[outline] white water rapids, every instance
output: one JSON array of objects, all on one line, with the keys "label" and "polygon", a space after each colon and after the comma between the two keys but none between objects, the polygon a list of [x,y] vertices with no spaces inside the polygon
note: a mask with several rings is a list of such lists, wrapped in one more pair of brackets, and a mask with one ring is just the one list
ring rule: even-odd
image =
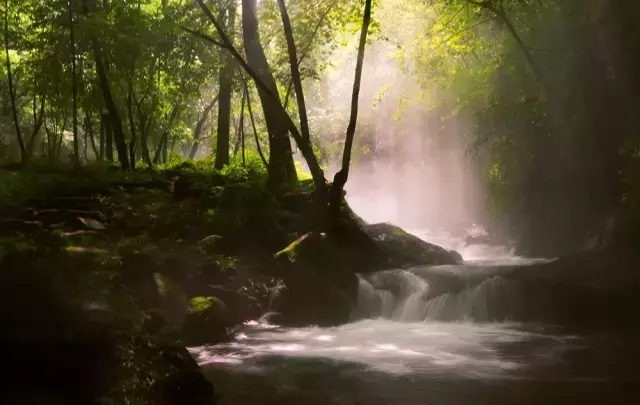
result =
[{"label": "white water rapids", "polygon": [[354,322],[336,327],[285,328],[251,321],[232,343],[190,349],[215,385],[221,404],[430,404],[443,405],[508,404],[559,404],[640,403],[638,368],[628,357],[640,354],[635,342],[608,336],[582,336],[547,325],[521,322],[535,298],[526,300],[531,293],[512,278],[502,276],[517,267],[534,261],[513,257],[505,248],[477,246],[462,253],[475,258],[462,265],[387,271],[360,276],[358,304],[354,311]]}]

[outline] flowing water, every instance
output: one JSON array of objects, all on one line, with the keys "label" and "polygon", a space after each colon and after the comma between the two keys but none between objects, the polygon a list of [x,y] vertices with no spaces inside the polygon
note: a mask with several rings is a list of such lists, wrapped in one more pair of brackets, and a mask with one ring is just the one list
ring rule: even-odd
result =
[{"label": "flowing water", "polygon": [[[476,246],[462,252],[468,260],[462,265],[387,271],[360,276],[358,304],[354,311],[354,322],[336,327],[285,328],[251,321],[232,343],[190,349],[214,383],[221,404],[423,404],[446,405],[505,404],[640,404],[640,348],[635,337],[606,330],[578,332],[555,322],[539,322],[539,314],[554,310],[545,299],[517,278],[506,276],[535,261],[515,257],[505,248]],[[436,242],[454,248],[444,239]]]}]

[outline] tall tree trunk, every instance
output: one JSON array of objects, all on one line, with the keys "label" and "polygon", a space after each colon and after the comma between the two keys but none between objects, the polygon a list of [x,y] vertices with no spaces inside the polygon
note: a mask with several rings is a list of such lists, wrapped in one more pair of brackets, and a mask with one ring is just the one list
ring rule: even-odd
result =
[{"label": "tall tree trunk", "polygon": [[110,162],[114,162],[113,145],[113,133],[111,123],[112,122],[108,113],[103,114],[105,126],[105,147],[106,159]]},{"label": "tall tree trunk", "polygon": [[162,134],[159,142],[156,147],[153,162],[154,164],[158,164],[164,153],[166,163],[166,147],[170,130],[173,125],[174,121],[178,118],[180,110],[179,106],[176,105],[172,110],[168,121],[167,126],[164,130]]},{"label": "tall tree trunk", "polygon": [[244,91],[241,103],[241,108],[239,124],[239,136],[241,137],[242,147],[242,162],[243,166],[246,165],[245,146],[245,138],[244,121],[245,117],[244,113],[245,107],[246,94]]},{"label": "tall tree trunk", "polygon": [[[260,92],[259,95],[267,97],[272,103],[273,112],[279,114],[278,119],[286,124],[298,146],[310,170],[316,190],[316,201],[323,205],[328,202],[327,195],[327,186],[323,171],[319,164],[311,145],[304,142],[294,122],[282,105],[278,95],[263,79],[259,70],[247,63],[229,39],[224,30],[213,15],[203,0],[196,0],[206,16],[215,28],[220,37],[221,41],[194,31],[186,30],[193,34],[215,45],[227,48],[234,58],[240,65],[244,71],[248,73],[255,83]],[[293,167],[291,171],[295,175],[295,168],[291,154],[288,154],[291,165],[282,165],[286,167]],[[264,57],[264,53],[258,42],[258,45]],[[253,18],[255,21],[255,3],[254,6],[254,14]],[[270,147],[274,146],[270,139]],[[289,152],[292,145],[288,144]],[[282,153],[281,149],[278,153]]]},{"label": "tall tree trunk", "polygon": [[22,164],[26,165],[28,161],[28,156],[27,152],[20,128],[17,108],[15,91],[13,85],[12,69],[9,51],[9,27],[8,23],[9,17],[9,5],[8,0],[5,0],[4,27],[4,40],[6,61],[7,77],[12,111],[12,115],[16,131],[17,139],[19,144]]},{"label": "tall tree trunk", "polygon": [[[55,154],[57,159],[59,160],[59,159],[64,138],[64,133],[66,128],[67,118],[66,114],[65,113],[63,121],[62,126],[59,133],[58,141]],[[53,127],[57,129],[57,125]]]},{"label": "tall tree trunk", "polygon": [[234,157],[237,155],[240,149],[243,135],[244,127],[244,119],[245,95],[243,91],[241,102],[241,109],[240,114],[236,128],[236,141],[234,147],[234,151],[233,153]]},{"label": "tall tree trunk", "polygon": [[[72,5],[72,0],[67,0],[69,19],[69,33],[71,57],[72,73],[72,120],[74,160],[74,164],[77,168],[80,164],[78,138],[78,89],[77,76],[76,55],[75,32]],[[86,156],[86,141],[85,143],[85,158]]]},{"label": "tall tree trunk", "polygon": [[352,94],[350,120],[348,125],[343,153],[342,164],[341,170],[334,176],[334,181],[331,189],[330,202],[331,215],[336,224],[339,222],[341,203],[342,203],[344,186],[348,180],[351,156],[352,146],[356,128],[358,112],[358,105],[363,66],[366,41],[371,18],[372,0],[366,0],[362,26],[360,37],[355,75]]},{"label": "tall tree trunk", "polygon": [[50,164],[54,164],[54,148],[55,142],[54,144],[55,139],[53,139],[52,132],[48,126],[45,120],[44,128],[45,126],[46,139],[47,145],[46,149],[47,159]]},{"label": "tall tree trunk", "polygon": [[141,141],[141,145],[142,155],[144,162],[150,167],[148,168],[153,168],[153,162],[151,158],[149,149],[148,140],[148,136],[153,123],[153,118],[149,117],[146,122],[144,126],[142,124]]},{"label": "tall tree trunk", "polygon": [[200,140],[206,121],[219,98],[219,95],[216,95],[213,99],[205,108],[201,117],[198,121],[194,133],[194,142],[190,151],[189,155],[189,159],[194,159],[196,155],[199,146]]},{"label": "tall tree trunk", "polygon": [[104,159],[105,145],[105,123],[104,116],[101,111],[100,115],[99,142],[99,156],[97,156],[98,160],[101,161]]},{"label": "tall tree trunk", "polygon": [[101,148],[102,150],[102,157],[108,159],[106,160],[113,163],[113,133],[111,130],[111,119],[108,112],[102,111],[103,134],[101,142],[102,144]]},{"label": "tall tree trunk", "polygon": [[129,143],[129,157],[130,161],[131,169],[135,170],[136,154],[136,147],[137,137],[135,124],[133,112],[133,89],[132,78],[128,84],[127,109],[128,114],[128,118],[130,129],[131,139]]},{"label": "tall tree trunk", "polygon": [[42,127],[44,121],[45,101],[46,98],[44,94],[41,95],[40,100],[39,115],[38,113],[37,100],[37,96],[35,91],[32,102],[32,113],[34,125],[29,140],[27,149],[29,158],[33,155],[36,139]]},{"label": "tall tree trunk", "polygon": [[[215,166],[216,169],[221,169],[230,162],[229,150],[230,142],[230,126],[231,104],[234,63],[233,59],[226,50],[220,48],[220,57],[223,64],[219,73],[219,84],[220,82],[217,126],[218,130],[217,132]],[[226,26],[231,35],[235,27],[236,1],[232,0],[229,5],[227,22]],[[224,11],[222,11],[220,20],[224,22]]]},{"label": "tall tree trunk", "polygon": [[[110,86],[105,68],[100,45],[94,33],[90,33],[90,40],[94,56],[97,74],[105,105],[109,113],[113,135],[121,167],[125,171],[130,169],[126,143],[121,119],[111,91]],[[89,16],[89,0],[83,0],[83,10],[86,18]]]},{"label": "tall tree trunk", "polygon": [[93,113],[88,107],[85,111],[86,129],[95,159],[99,159],[99,154],[100,154],[96,145],[94,133],[93,120]]},{"label": "tall tree trunk", "polygon": [[154,165],[161,163],[162,154],[165,143],[168,136],[168,131],[170,130],[164,130],[162,134],[158,143],[155,150],[154,157],[153,161]]},{"label": "tall tree trunk", "polygon": [[[288,133],[290,126],[288,122],[283,119],[283,110],[279,100],[277,87],[266,58],[263,47],[260,42],[256,12],[256,0],[242,0],[243,36],[248,65],[253,69],[261,81],[266,85],[267,89],[258,88],[267,127],[269,133],[270,155],[268,172],[270,188],[279,189],[297,184],[297,176],[293,159],[291,144],[289,140]],[[276,96],[274,100],[269,93]]]},{"label": "tall tree trunk", "polygon": [[265,167],[268,167],[268,163],[262,151],[254,118],[252,110],[250,95],[248,89],[247,81],[242,77],[243,88],[244,86],[244,91],[247,102],[247,107],[254,136],[257,150],[260,157]]}]

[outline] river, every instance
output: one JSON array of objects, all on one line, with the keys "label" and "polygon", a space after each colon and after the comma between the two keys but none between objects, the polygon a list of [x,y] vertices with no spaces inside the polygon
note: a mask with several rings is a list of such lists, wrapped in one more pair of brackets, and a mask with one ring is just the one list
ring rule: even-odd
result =
[{"label": "river", "polygon": [[[501,272],[541,261],[515,257],[505,248],[476,246],[462,252],[467,260],[463,265],[381,272],[361,277],[358,304],[354,311],[354,322],[336,327],[287,328],[250,321],[232,343],[192,348],[191,352],[215,385],[220,404],[338,404],[342,405],[407,404],[457,405],[498,404],[640,404],[640,347],[635,333],[598,329],[587,332],[554,322],[528,322],[526,317],[537,300],[522,300],[523,293],[519,286],[501,277]],[[451,292],[451,280],[464,282]]]}]

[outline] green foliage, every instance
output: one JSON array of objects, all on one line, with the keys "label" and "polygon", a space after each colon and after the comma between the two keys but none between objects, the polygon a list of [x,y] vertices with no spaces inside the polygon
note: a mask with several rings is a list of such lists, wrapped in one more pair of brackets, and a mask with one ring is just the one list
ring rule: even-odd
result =
[{"label": "green foliage", "polygon": [[232,158],[230,164],[222,169],[219,174],[227,178],[229,182],[235,183],[246,182],[250,182],[256,184],[264,184],[267,177],[267,172],[265,167],[257,152],[250,151],[246,156],[244,165],[241,156],[237,155]]}]

